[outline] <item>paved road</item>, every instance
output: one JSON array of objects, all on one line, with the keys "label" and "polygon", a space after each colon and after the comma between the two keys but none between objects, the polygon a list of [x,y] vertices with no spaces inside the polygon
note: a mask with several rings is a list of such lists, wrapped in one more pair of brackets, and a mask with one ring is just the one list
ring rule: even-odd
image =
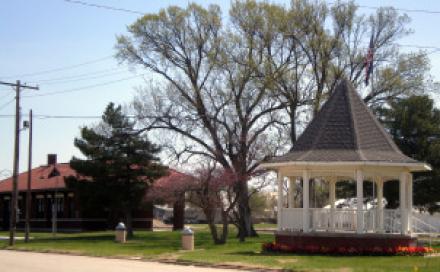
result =
[{"label": "paved road", "polygon": [[112,259],[78,256],[73,256],[57,254],[24,252],[4,250],[0,250],[0,271],[9,272],[86,272],[90,271],[97,272],[157,272],[236,272],[239,270],[231,270],[207,268],[190,266],[184,266],[130,260]]}]

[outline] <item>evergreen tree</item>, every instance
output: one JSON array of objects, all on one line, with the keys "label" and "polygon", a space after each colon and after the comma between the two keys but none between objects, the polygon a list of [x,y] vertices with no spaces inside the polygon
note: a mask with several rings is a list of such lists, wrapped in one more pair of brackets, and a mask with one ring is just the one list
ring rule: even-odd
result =
[{"label": "evergreen tree", "polygon": [[122,111],[120,106],[109,103],[102,117],[102,121],[96,126],[91,128],[87,127],[81,128],[81,138],[75,138],[74,144],[87,159],[73,157],[69,164],[82,177],[88,177],[83,180],[76,177],[70,177],[67,182],[68,186],[76,190],[82,198],[82,208],[90,214],[99,214],[104,211],[110,219],[122,214],[125,220],[129,237],[133,236],[132,223],[133,209],[141,209],[148,187],[158,178],[166,174],[166,168],[160,164],[159,158],[155,156],[159,153],[160,148],[149,141],[145,133],[136,130],[135,125]]},{"label": "evergreen tree", "polygon": [[[414,173],[414,204],[425,207],[431,212],[438,210],[436,203],[440,201],[440,110],[434,108],[434,101],[427,96],[411,96],[411,97],[392,103],[390,108],[381,110],[382,120],[403,153],[417,160],[429,163],[432,167],[432,171],[428,172]],[[384,192],[391,203],[395,202],[398,198],[398,182],[393,184],[389,183],[391,188],[384,188],[388,193]]]}]

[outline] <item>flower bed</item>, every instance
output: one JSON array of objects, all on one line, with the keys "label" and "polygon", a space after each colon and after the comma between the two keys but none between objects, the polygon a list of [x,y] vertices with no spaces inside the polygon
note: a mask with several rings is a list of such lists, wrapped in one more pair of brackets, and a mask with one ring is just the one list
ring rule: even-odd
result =
[{"label": "flower bed", "polygon": [[278,244],[274,242],[270,242],[262,245],[263,252],[282,252],[286,253],[307,254],[341,255],[351,256],[355,255],[376,256],[422,256],[426,254],[430,254],[435,252],[433,248],[429,247],[379,247],[379,246],[368,248],[342,247],[332,247],[316,246],[312,246],[298,247],[290,245]]}]

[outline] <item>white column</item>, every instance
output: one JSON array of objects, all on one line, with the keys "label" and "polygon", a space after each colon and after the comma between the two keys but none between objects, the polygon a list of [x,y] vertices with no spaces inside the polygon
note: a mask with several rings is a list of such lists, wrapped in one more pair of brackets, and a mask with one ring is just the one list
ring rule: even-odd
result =
[{"label": "white column", "polygon": [[363,233],[364,229],[364,225],[363,198],[363,175],[362,170],[358,170],[357,169],[356,174],[357,202],[357,219],[356,232],[359,233]]},{"label": "white column", "polygon": [[399,201],[400,205],[401,221],[401,234],[405,234],[407,233],[408,225],[408,220],[407,203],[406,199],[407,191],[406,193],[407,176],[408,178],[407,172],[403,172],[400,174],[399,181]]},{"label": "white column", "polygon": [[289,208],[293,208],[294,204],[294,197],[295,181],[295,177],[289,177],[289,181],[288,196],[288,206]]},{"label": "white column", "polygon": [[310,223],[309,210],[309,173],[306,169],[303,172],[303,231],[305,232],[309,232],[309,221]]},{"label": "white column", "polygon": [[330,214],[330,229],[331,231],[335,231],[335,207],[336,189],[336,179],[335,177],[331,177],[329,180],[330,190],[330,203],[331,207]]},{"label": "white column", "polygon": [[383,181],[382,177],[378,177],[376,181],[377,187],[377,198],[378,202],[377,209],[377,215],[376,232],[383,233],[384,231],[384,223],[383,219],[384,219],[383,199],[383,185],[384,181]]},{"label": "white column", "polygon": [[409,234],[410,233],[412,232],[412,218],[413,200],[413,178],[412,173],[408,173],[407,180],[407,203],[408,221],[408,226],[407,230]]},{"label": "white column", "polygon": [[277,204],[277,227],[278,231],[282,230],[282,218],[283,200],[283,177],[280,171],[278,171],[277,176],[278,193]]}]

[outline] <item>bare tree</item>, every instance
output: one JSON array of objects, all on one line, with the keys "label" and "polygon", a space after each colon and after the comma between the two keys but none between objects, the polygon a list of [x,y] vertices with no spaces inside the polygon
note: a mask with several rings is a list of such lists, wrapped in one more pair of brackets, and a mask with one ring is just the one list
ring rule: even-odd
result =
[{"label": "bare tree", "polygon": [[153,15],[146,15],[129,27],[130,36],[118,36],[118,58],[135,65],[140,65],[162,77],[157,88],[148,88],[135,100],[134,106],[139,118],[144,122],[146,129],[158,129],[178,134],[185,144],[183,149],[186,154],[200,156],[216,161],[224,168],[234,173],[237,179],[234,188],[238,201],[238,217],[239,235],[242,241],[247,236],[256,235],[252,225],[249,204],[248,179],[266,154],[272,154],[280,142],[282,125],[285,120],[281,112],[286,104],[276,98],[276,93],[267,91],[270,83],[266,78],[263,38],[258,30],[259,22],[264,19],[262,14],[254,14],[245,22],[241,21],[244,7],[237,3],[231,7],[231,26],[222,28],[219,7],[211,5],[206,9],[192,3],[185,9],[171,7]]}]

